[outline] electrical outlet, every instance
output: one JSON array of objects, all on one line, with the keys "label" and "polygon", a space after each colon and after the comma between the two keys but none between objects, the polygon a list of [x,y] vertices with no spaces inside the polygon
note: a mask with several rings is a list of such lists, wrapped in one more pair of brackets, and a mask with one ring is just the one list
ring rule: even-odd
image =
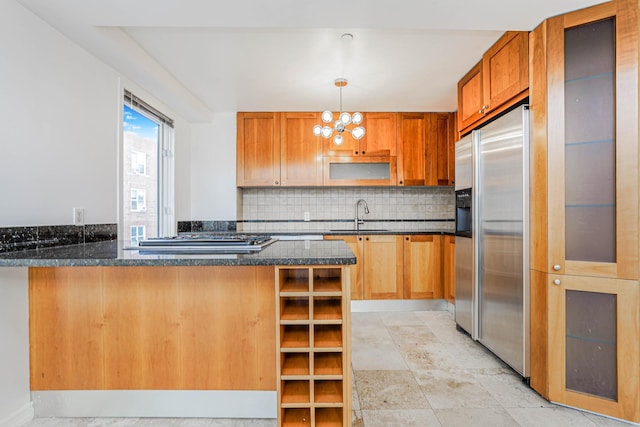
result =
[{"label": "electrical outlet", "polygon": [[306,211],[308,212],[304,212],[304,221],[310,221],[310,212]]},{"label": "electrical outlet", "polygon": [[73,224],[76,225],[84,225],[85,214],[84,213],[84,208],[73,208]]}]

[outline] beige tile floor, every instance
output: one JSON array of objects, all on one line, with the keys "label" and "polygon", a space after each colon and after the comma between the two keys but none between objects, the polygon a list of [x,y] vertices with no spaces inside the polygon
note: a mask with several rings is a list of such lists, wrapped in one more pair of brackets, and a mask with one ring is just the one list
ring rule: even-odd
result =
[{"label": "beige tile floor", "polygon": [[[452,427],[496,427],[500,426],[545,427],[563,427],[628,426],[629,424],[550,404],[525,385],[514,372],[481,346],[456,330],[454,320],[450,313],[441,311],[430,312],[352,313],[353,413],[353,425],[359,427],[429,427],[433,426]],[[29,422],[26,427],[270,427],[276,426],[275,420],[152,419],[121,418],[117,419],[52,419],[40,418]]]}]

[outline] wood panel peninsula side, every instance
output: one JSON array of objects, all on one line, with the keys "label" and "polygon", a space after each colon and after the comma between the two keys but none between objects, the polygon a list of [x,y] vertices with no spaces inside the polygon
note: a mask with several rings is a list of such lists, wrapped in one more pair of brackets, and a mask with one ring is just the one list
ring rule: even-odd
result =
[{"label": "wood panel peninsula side", "polygon": [[355,263],[355,256],[343,241],[278,241],[256,254],[212,255],[145,255],[116,248],[116,242],[80,245],[72,255],[67,248],[0,255],[0,266],[29,267],[30,384],[36,416],[278,418],[278,425],[348,426],[351,416],[350,314],[349,266]]}]

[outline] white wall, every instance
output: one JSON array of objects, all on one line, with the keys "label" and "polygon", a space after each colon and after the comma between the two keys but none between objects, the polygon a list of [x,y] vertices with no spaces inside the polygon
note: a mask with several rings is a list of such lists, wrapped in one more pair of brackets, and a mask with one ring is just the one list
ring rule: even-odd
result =
[{"label": "white wall", "polygon": [[84,207],[87,223],[115,222],[117,126],[117,78],[116,73],[82,50],[13,1],[1,0],[0,5],[0,49],[3,65],[0,69],[0,114],[3,132],[0,162],[0,197],[3,207],[0,211],[0,224],[4,226],[50,224],[70,224],[73,206]]},{"label": "white wall", "polygon": [[0,350],[0,403],[0,426],[16,426],[33,417],[33,409],[31,404],[29,374],[29,344],[28,321],[28,277],[27,268],[12,268],[2,267],[0,271]]},{"label": "white wall", "polygon": [[[116,223],[118,214],[118,148],[122,98],[120,76],[116,71],[85,51],[13,0],[0,0],[0,118],[2,126],[0,141],[0,227],[31,225],[55,225],[72,224],[72,207],[84,207],[86,223]],[[162,111],[176,120],[176,218],[190,216],[189,125],[170,111]],[[136,94],[144,98],[146,94],[142,91]]]},{"label": "white wall", "polygon": [[235,220],[237,195],[236,184],[236,112],[231,112],[215,113],[211,124],[192,124],[191,167],[191,220]]}]

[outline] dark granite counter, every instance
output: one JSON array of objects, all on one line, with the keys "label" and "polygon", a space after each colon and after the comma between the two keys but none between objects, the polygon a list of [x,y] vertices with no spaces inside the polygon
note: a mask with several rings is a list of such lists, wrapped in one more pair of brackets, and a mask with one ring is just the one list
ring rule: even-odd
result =
[{"label": "dark granite counter", "polygon": [[46,267],[69,266],[236,266],[259,265],[346,265],[355,264],[356,259],[353,253],[343,241],[326,241],[322,240],[302,241],[277,241],[256,254],[205,254],[191,255],[157,254],[151,255],[141,254],[136,250],[126,250],[122,241],[110,241],[10,252],[0,254],[0,267]]},{"label": "dark granite counter", "polygon": [[375,229],[367,230],[367,229],[356,231],[352,229],[348,229],[338,229],[326,231],[315,232],[309,231],[309,232],[283,233],[271,233],[272,235],[285,234],[311,234],[334,235],[454,235],[454,232],[439,230],[404,230],[382,229]]}]

